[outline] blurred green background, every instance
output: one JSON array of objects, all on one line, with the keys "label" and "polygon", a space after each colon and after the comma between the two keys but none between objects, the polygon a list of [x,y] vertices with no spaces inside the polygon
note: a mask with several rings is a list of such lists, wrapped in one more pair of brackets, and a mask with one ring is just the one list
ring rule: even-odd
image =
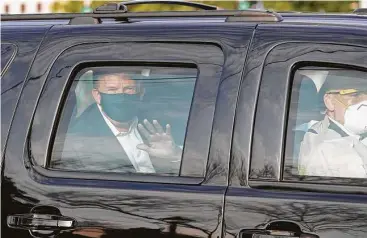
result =
[{"label": "blurred green background", "polygon": [[[277,11],[291,11],[314,12],[351,12],[356,8],[358,8],[358,1],[263,1],[262,4],[265,9]],[[120,2],[118,1],[104,1],[98,0],[90,1],[90,3],[87,7],[82,1],[76,1],[60,1],[52,3],[52,12],[87,12],[91,10],[108,2]],[[146,5],[133,6],[129,7],[129,11],[183,11],[196,10],[192,8],[180,6],[159,4],[144,4]],[[256,1],[234,1],[192,1],[194,2],[198,2],[206,4],[218,6],[225,9],[256,8]]]}]

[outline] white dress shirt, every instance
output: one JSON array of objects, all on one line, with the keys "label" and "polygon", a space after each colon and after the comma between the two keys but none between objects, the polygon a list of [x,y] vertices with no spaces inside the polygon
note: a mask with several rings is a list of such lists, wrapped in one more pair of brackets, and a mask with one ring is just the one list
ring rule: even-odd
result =
[{"label": "white dress shirt", "polygon": [[119,132],[109,119],[105,116],[99,104],[98,107],[106,123],[116,137],[137,172],[146,173],[155,173],[155,170],[152,164],[148,153],[144,151],[137,148],[137,145],[144,143],[141,137],[137,128],[137,120],[136,118],[130,127],[128,132]]}]

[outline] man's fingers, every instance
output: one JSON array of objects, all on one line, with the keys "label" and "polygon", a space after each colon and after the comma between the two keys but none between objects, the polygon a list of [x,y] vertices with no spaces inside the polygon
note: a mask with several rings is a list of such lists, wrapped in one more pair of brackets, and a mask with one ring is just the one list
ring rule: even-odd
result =
[{"label": "man's fingers", "polygon": [[138,149],[145,151],[149,153],[151,148],[147,145],[145,144],[139,144],[135,147]]},{"label": "man's fingers", "polygon": [[156,130],[152,124],[146,119],[144,119],[144,123],[146,127],[149,131],[152,135],[153,134],[157,133]]},{"label": "man's fingers", "polygon": [[151,135],[142,124],[138,124],[138,129],[146,139],[150,141],[151,139]]},{"label": "man's fingers", "polygon": [[162,127],[158,122],[157,120],[153,120],[153,124],[155,128],[158,133],[163,134],[164,132],[163,128]]},{"label": "man's fingers", "polygon": [[166,126],[166,133],[167,135],[171,135],[171,127],[168,123]]}]

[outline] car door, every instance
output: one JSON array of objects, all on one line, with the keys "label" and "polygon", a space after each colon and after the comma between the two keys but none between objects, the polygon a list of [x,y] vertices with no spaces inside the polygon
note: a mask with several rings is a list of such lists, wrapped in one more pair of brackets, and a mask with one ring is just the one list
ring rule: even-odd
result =
[{"label": "car door", "polygon": [[26,26],[22,28],[23,33],[21,34],[14,33],[14,28],[11,26],[5,26],[5,23],[1,29],[2,33],[1,52],[1,129],[1,152],[3,156],[3,150],[4,150],[15,107],[23,85],[24,80],[30,68],[32,62],[41,43],[43,37],[50,27],[51,26]]},{"label": "car door", "polygon": [[[339,77],[346,83],[356,79],[354,75],[358,74],[362,83],[367,83],[363,79],[366,74],[367,51],[365,37],[366,31],[357,28],[347,29],[340,27],[311,26],[274,25],[258,27],[248,59],[237,108],[231,160],[230,186],[226,195],[224,223],[225,229],[225,237],[317,237],[323,238],[336,237],[366,237],[367,198],[366,179],[355,175],[343,176],[304,175],[299,165],[300,154],[311,152],[302,150],[301,145],[306,143],[306,133],[315,135],[320,133],[312,126],[324,121],[330,108],[325,105],[324,83]],[[330,151],[332,158],[341,157],[348,159],[342,150],[334,146],[334,151]],[[345,33],[351,35],[353,31],[353,39],[347,39],[341,36]],[[351,166],[352,156],[350,162],[343,166]],[[358,172],[351,167],[351,172]],[[349,31],[341,34],[343,29]]]},{"label": "car door", "polygon": [[[20,237],[160,237],[220,237],[222,230],[223,199],[226,188],[231,132],[236,96],[247,48],[252,32],[253,26],[239,36],[241,40],[233,44],[233,39],[218,45],[198,34],[206,43],[168,41],[166,37],[150,41],[136,36],[140,29],[133,31],[127,26],[123,41],[118,33],[125,28],[121,26],[101,28],[97,26],[88,41],[80,37],[86,31],[82,28],[67,32],[66,27],[53,28],[40,50],[28,78],[14,121],[14,130],[10,132],[9,143],[6,151],[3,182],[2,217],[7,223],[2,229],[4,234]],[[184,147],[179,174],[158,174],[118,173],[96,168],[84,172],[81,166],[67,169],[53,167],[57,141],[67,142],[65,134],[71,124],[93,103],[91,77],[88,73],[96,68],[121,68],[133,72],[146,81],[144,99],[145,108],[150,110],[150,118],[171,124],[173,134],[176,127],[179,135],[177,145]],[[72,157],[78,161],[80,150],[76,149]],[[187,37],[187,32],[177,32],[176,37]],[[243,47],[233,53],[232,48],[238,44]],[[109,151],[102,149],[101,154],[107,158]],[[101,145],[110,146],[103,140],[97,140]],[[154,28],[160,31],[157,25],[150,28],[152,37]],[[100,41],[101,34],[108,40]],[[214,112],[222,112],[215,118]],[[215,144],[215,149],[209,146]],[[95,153],[95,148],[89,148]]]}]

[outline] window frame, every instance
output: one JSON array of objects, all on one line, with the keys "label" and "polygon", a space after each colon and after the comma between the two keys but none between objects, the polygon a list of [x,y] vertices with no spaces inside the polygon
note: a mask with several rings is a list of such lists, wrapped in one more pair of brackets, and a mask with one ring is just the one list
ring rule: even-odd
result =
[{"label": "window frame", "polygon": [[[6,42],[2,42],[1,45],[1,46],[5,45],[9,45],[13,47],[14,47],[10,56],[7,60],[7,61],[4,66],[1,70],[0,75],[0,77],[3,77],[5,75],[11,64],[14,60],[17,54],[18,50],[18,48],[16,44]],[[2,59],[3,61],[3,58]]]},{"label": "window frame", "polygon": [[[82,74],[80,73],[86,70],[95,67],[99,68],[112,66],[110,62],[83,62],[80,64],[76,65],[74,69],[71,72],[70,76],[67,80],[67,84],[62,93],[62,98],[58,107],[51,133],[49,144],[47,152],[47,156],[46,160],[44,164],[44,169],[54,172],[66,172],[72,174],[76,174],[75,178],[77,178],[79,173],[81,172],[56,169],[49,167],[52,159],[52,152],[54,143],[60,123],[62,117],[63,109],[65,108],[66,100],[75,81],[77,79],[85,73]],[[119,62],[112,67],[120,67],[118,66],[127,67],[131,66],[136,67],[155,67],[188,69],[188,68],[196,70],[196,75],[193,93],[194,97],[195,90],[199,75],[199,70],[196,64],[185,62],[175,63],[171,61],[169,66],[167,63],[131,62],[125,61],[127,62]],[[134,176],[139,182],[143,181],[141,176],[154,178],[161,177],[180,177],[178,176],[161,175],[147,174],[128,174],[108,172],[91,171],[89,172],[82,172],[85,174],[89,174],[94,177],[92,174],[98,174],[106,176],[106,175],[111,174],[111,178],[115,178],[122,177],[119,179],[125,180],[129,177]],[[185,136],[187,132],[187,126],[190,118],[191,106],[187,117],[187,122],[185,132]],[[182,153],[180,165],[180,171],[182,165],[183,159],[183,155]],[[89,67],[91,63],[98,66]],[[194,102],[192,97],[190,105]],[[184,142],[183,149],[185,146]],[[161,181],[160,179],[157,180]]]},{"label": "window frame", "polygon": [[[180,56],[172,58],[172,56],[163,59],[167,49],[159,49],[162,55],[157,58],[146,60],[141,59],[129,58],[131,56],[125,56],[121,59],[76,60],[78,63],[69,69],[67,79],[63,87],[59,102],[64,102],[68,94],[67,90],[73,81],[71,75],[77,73],[76,68],[86,64],[90,65],[101,64],[108,66],[112,64],[122,64],[126,65],[131,64],[144,66],[144,64],[161,66],[170,65],[195,65],[198,73],[198,76],[196,80],[193,99],[191,105],[189,118],[187,123],[186,134],[192,120],[191,116],[193,105],[200,102],[194,102],[194,99],[198,100],[197,84],[203,83],[204,79],[200,80],[201,77],[205,77],[207,81],[210,77],[213,84],[211,83],[209,89],[215,95],[211,102],[213,114],[210,116],[213,124],[216,93],[218,89],[224,62],[224,55],[220,47],[214,43],[208,46],[217,48],[213,54],[218,58],[204,60],[204,56],[200,56],[192,49],[185,49],[189,51],[185,56]],[[35,172],[42,176],[54,178],[71,179],[86,179],[106,181],[146,182],[155,183],[182,184],[199,184],[205,180],[206,168],[210,146],[210,132],[207,136],[207,152],[205,157],[206,161],[203,165],[204,175],[199,177],[181,174],[184,169],[185,161],[192,157],[185,157],[185,153],[193,153],[187,147],[187,135],[185,138],[183,156],[181,162],[183,164],[180,168],[180,176],[175,176],[144,174],[132,174],[97,172],[56,171],[51,169],[45,168],[35,162],[34,155],[27,155],[26,162]],[[53,144],[51,138],[56,134],[58,124],[55,119],[59,120],[62,110],[64,104],[59,103],[57,107],[56,112],[53,119],[51,131],[48,135],[48,142],[46,147],[45,156],[43,161],[49,160]],[[30,137],[34,125],[33,121],[38,112],[39,102],[38,102],[33,117],[28,138],[28,151],[32,151],[31,146],[37,141]],[[181,51],[189,45],[199,47],[199,43],[185,44],[171,43],[172,49],[177,48],[182,48]],[[46,89],[52,71],[58,63],[58,57],[52,66],[44,86]],[[151,46],[148,42],[138,43],[144,46],[144,50]],[[113,44],[120,45],[115,43],[98,43],[104,45]],[[208,71],[209,67],[217,70]],[[214,74],[217,80],[212,80]],[[204,89],[202,84],[200,90]],[[160,43],[154,43],[156,44],[167,45]],[[94,45],[89,43],[84,45]],[[215,84],[215,88],[210,88]],[[130,44],[124,44],[128,47]],[[213,73],[212,77],[208,76]],[[211,60],[212,64],[208,64]],[[221,69],[218,72],[218,67]],[[40,96],[44,93],[43,91]]]},{"label": "window frame", "polygon": [[[367,67],[362,63],[361,58],[367,58],[367,48],[363,46],[304,42],[283,42],[274,46],[268,51],[263,63],[255,115],[253,135],[252,139],[250,163],[249,171],[255,168],[270,168],[271,171],[270,176],[262,171],[256,174],[249,172],[248,183],[249,187],[264,189],[287,189],[305,191],[341,192],[350,193],[363,193],[367,192],[367,179],[355,179],[341,178],[313,177],[318,183],[308,180],[287,180],[283,178],[285,156],[286,158],[285,149],[287,138],[288,117],[290,108],[290,101],[293,82],[292,74],[294,73],[294,69],[306,66],[316,66],[327,67],[332,66],[367,71]],[[270,120],[275,114],[267,112],[267,106],[272,105],[270,102],[275,102],[274,106],[280,107],[276,113],[277,118]],[[278,126],[273,135],[268,138],[263,128],[273,127]],[[291,49],[293,53],[284,60],[281,58],[286,56],[283,51],[288,50],[288,55]],[[268,142],[271,144],[270,149],[262,147],[262,152],[259,148]],[[271,155],[273,159],[266,158],[267,153]],[[353,55],[348,58],[348,53]],[[280,80],[275,82],[274,78]],[[277,70],[273,69],[277,66]],[[258,118],[266,118],[261,120]]]},{"label": "window frame", "polygon": [[[289,98],[287,106],[287,120],[285,128],[286,129],[284,141],[285,141],[284,145],[282,171],[283,171],[281,180],[285,182],[311,182],[323,180],[327,180],[327,183],[334,184],[342,185],[349,184],[363,184],[367,185],[367,179],[361,178],[334,177],[320,176],[307,176],[298,175],[291,173],[284,174],[285,168],[285,163],[290,164],[290,161],[287,161],[288,156],[293,152],[294,148],[289,148],[287,145],[288,140],[293,141],[294,139],[294,133],[290,133],[293,135],[289,138],[289,127],[294,126],[294,123],[290,123],[289,116],[291,110],[296,110],[291,106],[292,101],[292,97],[294,93],[292,89],[295,83],[294,76],[298,70],[305,68],[312,67],[316,72],[317,68],[323,69],[322,68],[346,70],[351,70],[363,72],[367,73],[367,68],[354,67],[354,65],[328,64],[326,65],[322,62],[315,63],[313,62],[307,62],[306,64],[302,63],[299,63],[294,66],[290,75],[290,80]],[[302,82],[303,81],[297,82],[297,86]],[[322,184],[321,182],[316,184]],[[366,82],[367,85],[367,79]]]}]

